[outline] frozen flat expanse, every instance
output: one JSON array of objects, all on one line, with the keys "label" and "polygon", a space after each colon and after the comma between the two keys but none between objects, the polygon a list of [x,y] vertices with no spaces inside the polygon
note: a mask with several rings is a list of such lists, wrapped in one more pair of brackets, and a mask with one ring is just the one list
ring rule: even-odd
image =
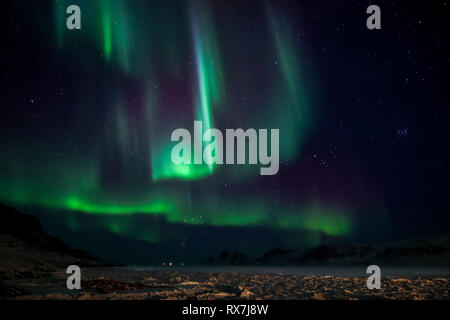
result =
[{"label": "frozen flat expanse", "polygon": [[[312,276],[358,277],[367,277],[366,270],[367,266],[280,266],[228,266],[200,265],[198,266],[149,266],[145,267],[139,266],[129,266],[123,268],[139,271],[173,271],[196,272],[208,272],[219,273],[228,272],[256,274],[270,274],[289,275]],[[406,266],[408,267],[392,266],[384,267],[380,265],[382,276],[393,277],[435,277],[439,276],[446,277],[450,277],[450,267],[422,267]]]}]

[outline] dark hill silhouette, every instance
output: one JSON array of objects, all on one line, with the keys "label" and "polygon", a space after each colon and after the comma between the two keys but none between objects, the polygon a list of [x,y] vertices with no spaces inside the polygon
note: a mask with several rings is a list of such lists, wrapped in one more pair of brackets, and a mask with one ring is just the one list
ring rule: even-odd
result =
[{"label": "dark hill silhouette", "polygon": [[38,277],[50,272],[57,271],[64,271],[69,265],[74,264],[81,266],[96,266],[105,265],[105,263],[83,251],[70,248],[59,239],[46,233],[37,219],[31,215],[23,213],[0,203],[0,259],[2,262],[0,266],[0,280],[19,278],[23,278]]}]

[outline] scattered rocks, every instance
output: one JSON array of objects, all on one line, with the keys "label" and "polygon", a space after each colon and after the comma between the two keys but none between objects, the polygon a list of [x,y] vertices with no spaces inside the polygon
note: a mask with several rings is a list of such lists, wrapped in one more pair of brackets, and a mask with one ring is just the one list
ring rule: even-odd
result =
[{"label": "scattered rocks", "polygon": [[383,278],[380,290],[369,290],[366,286],[366,278],[355,277],[309,276],[269,274],[221,273],[199,272],[165,271],[137,271],[115,268],[85,268],[83,272],[82,289],[78,291],[68,291],[65,286],[65,274],[53,274],[51,278],[41,279],[14,280],[16,285],[22,289],[4,289],[6,284],[11,288],[13,284],[7,283],[0,287],[3,297],[9,299],[13,298],[30,299],[112,299],[116,300],[129,299],[200,299],[204,300],[219,299],[314,299],[318,300],[331,299],[357,300],[364,299],[396,299],[409,300],[450,299],[450,279],[444,278],[427,279],[423,278],[406,279],[400,278]]},{"label": "scattered rocks", "polygon": [[245,288],[243,292],[242,292],[240,296],[242,297],[240,298],[248,298],[254,295],[253,294],[251,291],[250,291],[246,289]]},{"label": "scattered rocks", "polygon": [[198,285],[201,283],[194,281],[185,281],[183,282],[182,282],[178,285],[187,286]]}]

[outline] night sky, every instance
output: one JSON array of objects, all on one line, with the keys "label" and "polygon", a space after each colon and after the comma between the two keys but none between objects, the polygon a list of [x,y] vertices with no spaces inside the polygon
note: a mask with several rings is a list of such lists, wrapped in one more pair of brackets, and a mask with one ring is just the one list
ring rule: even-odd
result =
[{"label": "night sky", "polygon": [[[272,247],[307,248],[326,243],[386,243],[448,232],[450,226],[448,161],[449,57],[449,1],[277,1],[60,1],[5,1],[0,15],[2,33],[0,117],[0,201],[39,217],[47,230],[72,245],[103,257],[128,263],[197,262],[226,250],[239,250],[255,256]],[[205,128],[280,128],[280,171],[274,176],[260,176],[260,165],[174,165],[171,160],[171,132],[178,127],[193,130],[193,120],[202,120]],[[73,3],[81,6],[82,30],[67,30],[65,9]],[[366,8],[372,4],[380,5],[382,30],[368,30]]]}]

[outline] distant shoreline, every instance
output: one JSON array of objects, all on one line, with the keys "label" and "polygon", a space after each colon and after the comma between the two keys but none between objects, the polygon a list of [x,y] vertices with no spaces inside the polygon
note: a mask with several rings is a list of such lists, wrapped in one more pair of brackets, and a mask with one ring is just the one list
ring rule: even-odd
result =
[{"label": "distant shoreline", "polygon": [[[120,267],[121,269],[137,271],[166,271],[212,273],[231,273],[256,274],[270,274],[287,275],[310,276],[356,277],[367,277],[366,270],[367,266],[362,265],[340,266],[323,266],[319,265],[301,266],[275,266],[253,265],[236,266],[226,265],[204,265],[166,266],[135,266],[132,265]],[[381,266],[382,276],[395,278],[402,277],[412,278],[421,277],[443,277],[450,278],[450,267],[436,267],[426,266],[422,267],[410,266]]]}]

